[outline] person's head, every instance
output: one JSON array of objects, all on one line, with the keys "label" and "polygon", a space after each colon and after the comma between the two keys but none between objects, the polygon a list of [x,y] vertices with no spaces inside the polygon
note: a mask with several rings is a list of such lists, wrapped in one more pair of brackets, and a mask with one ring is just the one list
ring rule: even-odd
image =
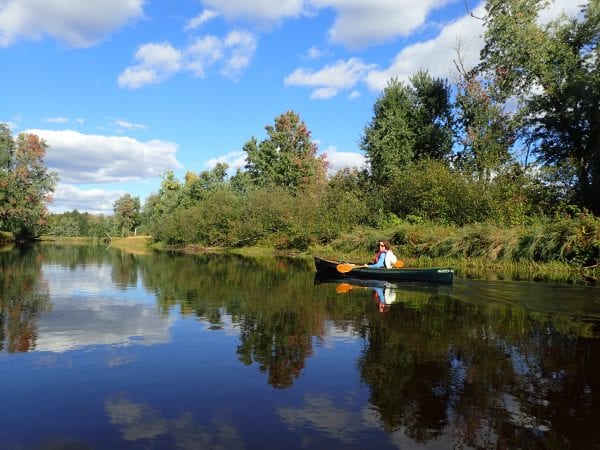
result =
[{"label": "person's head", "polygon": [[378,250],[381,251],[386,250],[390,250],[391,246],[388,240],[380,239],[378,242]]}]

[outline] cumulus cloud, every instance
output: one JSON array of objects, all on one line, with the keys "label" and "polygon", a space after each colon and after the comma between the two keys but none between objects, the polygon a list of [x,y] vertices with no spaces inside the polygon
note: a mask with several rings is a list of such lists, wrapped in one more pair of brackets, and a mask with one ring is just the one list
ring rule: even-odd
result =
[{"label": "cumulus cloud", "polygon": [[53,196],[53,201],[49,206],[50,211],[57,213],[74,210],[85,211],[94,214],[112,215],[113,211],[113,205],[116,200],[127,192],[119,190],[111,191],[99,188],[85,189],[81,189],[71,184],[58,183]]},{"label": "cumulus cloud", "polygon": [[311,0],[312,5],[318,8],[333,8],[337,13],[335,21],[328,33],[331,41],[352,48],[360,48],[387,41],[402,36],[407,36],[425,23],[428,14],[433,10],[441,7],[456,0],[422,0],[418,2],[411,0],[372,0],[368,2],[341,0]]},{"label": "cumulus cloud", "polygon": [[292,18],[300,16],[303,12],[304,6],[304,0],[281,0],[275,2],[271,0],[255,0],[251,1],[243,0],[204,0],[203,5],[219,12],[228,19],[246,19],[262,23],[270,23],[277,22],[286,18]]},{"label": "cumulus cloud", "polygon": [[133,182],[156,177],[168,170],[177,169],[180,165],[175,156],[178,148],[177,144],[158,140],[152,140],[145,142],[141,142],[129,137],[117,136],[89,135],[70,130],[57,131],[32,129],[26,132],[40,136],[49,146],[45,161],[48,168],[57,172],[62,182],[71,184],[100,183]]},{"label": "cumulus cloud", "polygon": [[256,49],[256,39],[254,35],[244,31],[234,30],[226,36],[223,42],[224,48],[228,51],[228,55],[225,59],[221,73],[229,77],[234,78],[238,76],[249,64],[252,57]]},{"label": "cumulus cloud", "polygon": [[157,84],[163,81],[179,71],[181,64],[182,54],[169,43],[148,43],[139,47],[134,57],[135,65],[127,68],[118,76],[118,86],[133,89],[137,89],[149,84]]},{"label": "cumulus cloud", "polygon": [[361,154],[353,152],[346,152],[338,151],[337,148],[332,146],[322,152],[326,157],[329,164],[328,170],[328,174],[332,175],[345,168],[356,168],[361,169],[366,163],[366,158]]},{"label": "cumulus cloud", "polygon": [[[35,351],[63,352],[95,346],[112,346],[149,345],[167,343],[171,340],[169,330],[175,319],[159,315],[155,311],[155,299],[152,293],[137,290],[135,297],[128,294],[123,290],[112,289],[116,292],[110,296],[106,295],[107,286],[112,286],[120,281],[115,278],[110,265],[80,265],[67,271],[62,268],[57,269],[52,265],[44,265],[42,269],[52,300],[52,314],[41,315],[37,323],[38,334]],[[56,270],[60,270],[60,277],[52,272]],[[129,320],[121,320],[126,314]]]},{"label": "cumulus cloud", "polygon": [[196,29],[200,27],[205,23],[217,17],[218,17],[219,13],[213,10],[206,9],[199,15],[190,20],[186,26],[185,26],[184,30],[192,30]]},{"label": "cumulus cloud", "polygon": [[566,0],[554,0],[544,9],[540,13],[539,19],[540,23],[547,23],[557,18],[561,13],[571,17],[576,17],[581,14],[581,5],[589,2],[585,0],[580,1]]},{"label": "cumulus cloud", "polygon": [[88,47],[96,44],[103,39],[110,33],[125,25],[128,21],[141,17],[144,0],[103,0],[85,1],[45,0],[2,0],[0,4],[0,46],[8,46],[20,39],[38,40],[45,36],[50,36],[70,46],[77,47]]},{"label": "cumulus cloud", "polygon": [[[474,18],[467,14],[444,27],[436,38],[406,47],[396,55],[390,67],[383,70],[371,70],[365,80],[369,88],[376,91],[382,90],[393,76],[402,81],[407,81],[410,76],[421,70],[428,70],[433,77],[448,77],[454,72],[454,65],[453,60],[457,59],[457,47],[461,48],[461,56],[466,67],[471,67],[479,61],[479,52],[483,45],[482,35],[484,31],[480,20]],[[479,5],[473,12],[477,17],[484,14],[483,5]]]},{"label": "cumulus cloud", "polygon": [[[482,36],[483,30],[481,21],[466,13],[466,15],[444,26],[435,38],[405,47],[395,57],[389,67],[380,69],[376,65],[367,63],[357,58],[341,61],[318,70],[310,70],[303,68],[298,68],[285,78],[284,83],[288,86],[303,86],[313,88],[311,99],[324,99],[333,97],[343,90],[352,90],[347,97],[351,99],[360,95],[355,86],[360,83],[366,84],[368,88],[374,91],[382,91],[391,78],[395,77],[402,81],[408,81],[409,77],[421,70],[427,70],[434,77],[449,78],[455,73],[454,61],[457,57],[457,49],[460,49],[464,64],[468,67],[475,65],[479,59],[479,52],[483,44]],[[478,16],[484,15],[483,3],[472,12]]]},{"label": "cumulus cloud", "polygon": [[188,46],[182,49],[177,49],[169,43],[150,43],[142,45],[133,57],[136,64],[125,69],[118,77],[118,83],[120,87],[135,90],[150,84],[159,84],[182,70],[189,71],[203,78],[206,74],[206,70],[218,63],[222,64],[220,72],[228,77],[235,78],[248,66],[256,49],[256,37],[251,33],[235,29],[222,38],[211,35],[207,35],[197,38]]},{"label": "cumulus cloud", "polygon": [[310,97],[320,99],[334,97],[340,90],[353,88],[359,81],[365,77],[368,71],[376,67],[375,65],[362,62],[359,58],[351,58],[346,61],[339,61],[333,64],[326,66],[319,70],[315,71],[303,68],[298,68],[285,78],[284,83],[287,86],[307,86],[315,89]]},{"label": "cumulus cloud", "polygon": [[226,163],[229,168],[229,173],[231,174],[235,173],[239,169],[243,169],[246,163],[246,153],[243,151],[233,151],[229,153],[206,161],[206,166],[210,169],[214,168],[218,163]]}]

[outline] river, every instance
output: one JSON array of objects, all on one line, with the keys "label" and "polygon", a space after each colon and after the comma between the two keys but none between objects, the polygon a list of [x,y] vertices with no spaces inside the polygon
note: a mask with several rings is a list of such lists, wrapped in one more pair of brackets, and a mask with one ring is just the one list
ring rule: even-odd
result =
[{"label": "river", "polygon": [[28,248],[0,248],[0,397],[4,411],[0,416],[0,449],[172,449],[309,449],[586,448],[600,448],[600,288],[557,284],[455,279],[452,286],[416,285],[370,286],[316,278],[312,260],[283,258],[254,259],[230,255],[187,255],[166,252],[130,253],[99,246],[38,244]]}]

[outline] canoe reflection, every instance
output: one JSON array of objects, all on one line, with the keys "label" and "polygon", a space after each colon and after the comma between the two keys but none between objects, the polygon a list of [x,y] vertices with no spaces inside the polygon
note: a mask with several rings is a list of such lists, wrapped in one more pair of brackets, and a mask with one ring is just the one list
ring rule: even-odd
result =
[{"label": "canoe reflection", "polygon": [[315,277],[315,284],[325,284],[327,283],[336,284],[336,293],[340,294],[344,294],[357,289],[368,290],[372,292],[373,298],[376,302],[380,312],[387,311],[391,304],[409,299],[414,300],[416,294],[422,293],[424,298],[429,298],[433,295],[439,293],[440,286],[437,284],[415,283],[396,283],[383,280],[370,280],[348,277],[323,276],[318,273]]}]

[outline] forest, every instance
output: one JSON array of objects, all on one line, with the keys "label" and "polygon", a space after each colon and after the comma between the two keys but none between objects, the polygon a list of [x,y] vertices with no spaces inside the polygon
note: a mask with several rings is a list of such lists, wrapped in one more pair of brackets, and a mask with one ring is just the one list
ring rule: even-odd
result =
[{"label": "forest", "polygon": [[35,135],[13,135],[7,125],[0,124],[0,231],[21,241],[45,235],[104,237],[146,234],[171,247],[190,245],[234,248],[256,246],[304,252],[317,248],[336,253],[370,252],[373,242],[386,235],[406,258],[482,258],[494,261],[557,261],[597,272],[600,255],[600,113],[600,0],[590,0],[577,17],[562,17],[546,24],[538,19],[543,0],[488,0],[484,17],[485,41],[477,67],[465,68],[459,44],[454,58],[456,80],[435,78],[425,71],[416,72],[407,82],[392,78],[373,104],[372,118],[360,133],[360,148],[366,156],[367,166],[328,174],[328,163],[312,139],[310,130],[297,111],[285,111],[265,126],[266,138],[251,137],[243,145],[247,165],[229,177],[225,163],[199,173],[188,172],[181,181],[171,171],[163,174],[160,188],[143,201],[126,193],[114,203],[113,215],[102,216],[76,211],[48,215],[47,206],[58,177],[43,165],[47,144]]}]

